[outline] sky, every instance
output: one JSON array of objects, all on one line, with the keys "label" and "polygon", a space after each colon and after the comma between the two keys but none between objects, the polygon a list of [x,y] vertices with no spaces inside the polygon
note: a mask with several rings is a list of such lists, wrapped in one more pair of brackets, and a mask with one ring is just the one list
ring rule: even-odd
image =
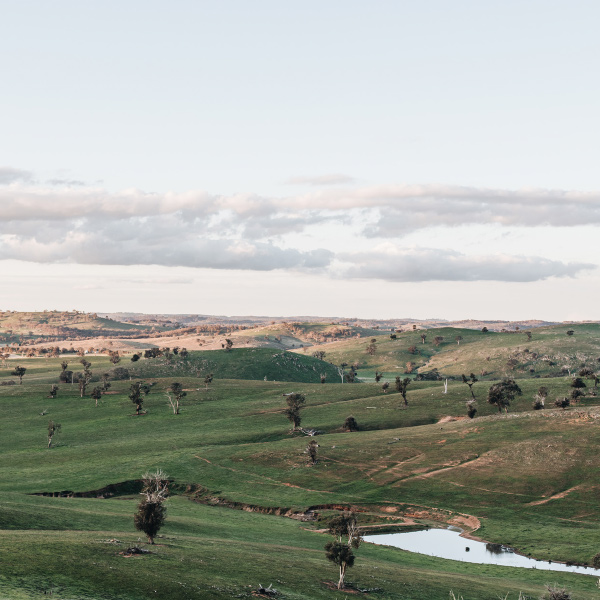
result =
[{"label": "sky", "polygon": [[0,43],[0,309],[292,316],[299,315],[381,318],[600,320],[600,169],[599,5],[595,0],[415,1],[301,0],[141,1],[133,0],[0,0],[3,27]]}]

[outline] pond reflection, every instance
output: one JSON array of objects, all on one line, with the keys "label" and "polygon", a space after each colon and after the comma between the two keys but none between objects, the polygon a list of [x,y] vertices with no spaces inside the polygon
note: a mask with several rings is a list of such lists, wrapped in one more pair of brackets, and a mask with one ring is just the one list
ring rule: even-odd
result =
[{"label": "pond reflection", "polygon": [[448,559],[480,564],[491,564],[505,566],[532,568],[546,570],[580,573],[599,577],[600,571],[591,567],[575,566],[568,566],[562,563],[532,559],[516,553],[512,549],[500,544],[485,543],[465,538],[460,536],[461,530],[451,529],[430,529],[412,532],[363,536],[365,541],[377,544],[391,546],[412,552]]}]

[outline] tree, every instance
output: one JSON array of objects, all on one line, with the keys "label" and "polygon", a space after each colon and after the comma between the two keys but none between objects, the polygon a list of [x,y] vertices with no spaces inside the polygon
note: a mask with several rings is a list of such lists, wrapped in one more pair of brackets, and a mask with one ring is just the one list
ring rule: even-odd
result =
[{"label": "tree", "polygon": [[547,397],[549,392],[547,387],[541,386],[538,390],[534,397],[534,401],[532,407],[535,410],[541,410],[545,408],[545,401]]},{"label": "tree", "polygon": [[21,386],[23,377],[27,369],[23,367],[19,366],[16,366],[12,372],[11,375],[19,377],[19,383]]},{"label": "tree", "polygon": [[478,380],[475,375],[474,373],[471,373],[468,379],[463,373],[462,376],[462,380],[467,386],[468,384],[473,400],[477,399],[474,397],[474,393],[472,387]]},{"label": "tree", "polygon": [[105,392],[111,387],[111,383],[109,381],[110,376],[109,373],[105,373],[101,375],[102,385],[102,391]]},{"label": "tree", "polygon": [[310,465],[315,465],[317,462],[317,450],[319,446],[316,440],[312,439],[309,443],[306,449],[306,453],[308,454],[309,462]]},{"label": "tree", "polygon": [[53,437],[60,432],[61,428],[61,424],[59,423],[55,423],[54,421],[50,420],[48,423],[48,448],[50,448],[52,443]]},{"label": "tree", "polygon": [[84,372],[79,376],[79,380],[80,397],[83,397],[87,388],[87,387],[90,382],[92,377],[92,373],[88,367],[92,364],[82,359],[82,364],[84,364]]},{"label": "tree", "polygon": [[397,335],[395,333],[391,333],[393,334],[390,334],[390,338],[391,340],[395,340],[397,339]]},{"label": "tree", "polygon": [[134,353],[131,358],[131,362],[136,362],[140,360],[140,355],[136,353]]},{"label": "tree", "polygon": [[167,397],[175,415],[179,415],[180,406],[180,402],[187,394],[183,389],[182,383],[177,382],[173,382],[169,387],[166,392]]},{"label": "tree", "polygon": [[140,415],[140,411],[142,410],[144,399],[150,392],[150,386],[143,381],[139,381],[131,384],[129,397],[132,402],[136,405],[136,415]]},{"label": "tree", "polygon": [[435,336],[434,339],[434,343],[437,348],[440,344],[441,344],[444,339],[442,336]]},{"label": "tree", "polygon": [[49,393],[49,397],[54,398],[56,398],[59,387],[57,384],[52,384]]},{"label": "tree", "polygon": [[384,382],[382,385],[382,389],[384,393],[387,393],[388,387],[389,389],[389,384],[388,382]]},{"label": "tree", "polygon": [[510,406],[510,401],[516,397],[522,395],[521,389],[513,379],[507,378],[503,378],[501,381],[494,384],[489,388],[487,402],[496,406],[501,414],[503,408],[507,414],[508,411],[508,406]]},{"label": "tree", "polygon": [[320,374],[320,381],[323,385],[326,381],[326,374]]},{"label": "tree", "polygon": [[412,362],[414,361],[410,361],[406,363],[405,373],[410,374],[411,374],[416,366],[416,363]]},{"label": "tree", "polygon": [[376,343],[377,342],[376,338],[372,338],[366,348],[367,353],[372,356],[376,353],[377,348]]},{"label": "tree", "polygon": [[424,344],[426,339],[427,335],[426,333],[422,333],[420,336],[422,340],[423,345]]},{"label": "tree", "polygon": [[591,368],[587,367],[583,367],[579,372],[579,376],[588,378],[589,379],[593,379],[594,383],[594,388],[598,388],[597,387],[599,381],[599,377]]},{"label": "tree", "polygon": [[66,371],[69,363],[67,361],[63,361],[62,363],[61,361],[61,367],[63,372]]},{"label": "tree", "polygon": [[73,371],[69,370],[62,370],[59,376],[59,381],[65,383],[69,383],[69,382],[73,383]]},{"label": "tree", "polygon": [[344,589],[344,581],[347,569],[353,567],[355,560],[353,549],[357,549],[362,541],[358,527],[356,517],[352,511],[333,518],[329,524],[328,532],[334,537],[334,541],[328,542],[325,546],[325,550],[327,559],[335,564],[339,567],[339,579],[337,589]]},{"label": "tree", "polygon": [[402,381],[398,375],[395,380],[395,386],[397,391],[400,392],[403,398],[405,406],[408,406],[407,396],[406,395],[408,386],[411,382],[411,378],[404,378]]},{"label": "tree", "polygon": [[573,336],[574,332],[574,330],[569,330],[565,333],[569,336]]},{"label": "tree", "polygon": [[305,403],[305,395],[298,393],[291,393],[286,396],[287,407],[284,411],[284,413],[288,419],[292,424],[292,431],[295,431],[300,426],[301,422],[300,410],[302,409]]},{"label": "tree", "polygon": [[455,340],[457,343],[457,345],[460,345],[460,343],[463,339],[464,338],[460,335],[456,335],[458,336],[455,336]]},{"label": "tree", "polygon": [[213,373],[206,375],[204,379],[205,389],[206,390],[208,390],[208,387],[211,382],[212,384],[213,378]]},{"label": "tree", "polygon": [[375,382],[379,383],[383,376],[383,374],[378,372],[376,369],[375,376]]},{"label": "tree", "polygon": [[418,354],[419,352],[418,348],[414,345],[413,345],[408,348],[408,352],[411,354]]},{"label": "tree", "polygon": [[585,388],[587,387],[585,383],[580,377],[576,377],[575,379],[574,377],[571,383],[571,387],[579,389]]},{"label": "tree", "polygon": [[317,350],[312,353],[312,356],[320,360],[324,360],[325,356],[326,356],[326,352],[322,350]]},{"label": "tree", "polygon": [[359,426],[354,416],[349,416],[345,419],[344,423],[343,428],[351,432],[359,430]]},{"label": "tree", "polygon": [[95,400],[95,405],[97,408],[98,404],[98,401],[101,399],[102,395],[102,387],[98,386],[95,386],[90,395],[91,398]]},{"label": "tree", "polygon": [[225,346],[224,344],[225,351],[230,352],[233,346],[233,342],[231,339],[227,338],[225,341]]},{"label": "tree", "polygon": [[164,523],[166,516],[166,509],[164,503],[168,496],[168,478],[160,469],[154,473],[147,473],[143,475],[142,501],[138,505],[138,510],[134,517],[134,524],[136,529],[145,533],[150,544],[154,544],[154,539]]},{"label": "tree", "polygon": [[109,359],[112,364],[115,365],[119,363],[121,359],[118,351],[109,351]]}]

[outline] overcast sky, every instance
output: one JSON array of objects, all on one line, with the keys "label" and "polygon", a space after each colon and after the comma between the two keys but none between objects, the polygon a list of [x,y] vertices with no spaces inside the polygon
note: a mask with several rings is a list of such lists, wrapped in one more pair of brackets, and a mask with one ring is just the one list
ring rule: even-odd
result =
[{"label": "overcast sky", "polygon": [[0,0],[3,28],[0,44],[2,87],[0,108],[0,309],[27,310],[62,309],[179,313],[330,316],[579,320],[600,319],[600,110],[598,2],[571,0],[468,1],[242,0],[202,1],[102,0]]}]

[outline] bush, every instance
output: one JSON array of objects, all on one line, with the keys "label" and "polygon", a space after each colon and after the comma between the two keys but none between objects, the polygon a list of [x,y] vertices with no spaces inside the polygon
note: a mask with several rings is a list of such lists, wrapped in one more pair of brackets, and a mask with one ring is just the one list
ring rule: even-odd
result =
[{"label": "bush", "polygon": [[592,562],[592,566],[595,568],[600,568],[600,553],[598,553],[593,557]]},{"label": "bush", "polygon": [[571,594],[564,588],[559,588],[555,586],[547,586],[547,592],[542,596],[542,600],[571,600]]},{"label": "bush", "polygon": [[117,367],[110,370],[110,375],[112,379],[117,380],[125,380],[130,378],[129,370],[123,367]]},{"label": "bush", "polygon": [[357,423],[356,419],[352,416],[348,416],[345,420],[344,425],[344,429],[345,429],[351,432],[354,431],[358,431],[359,429],[358,423]]}]

